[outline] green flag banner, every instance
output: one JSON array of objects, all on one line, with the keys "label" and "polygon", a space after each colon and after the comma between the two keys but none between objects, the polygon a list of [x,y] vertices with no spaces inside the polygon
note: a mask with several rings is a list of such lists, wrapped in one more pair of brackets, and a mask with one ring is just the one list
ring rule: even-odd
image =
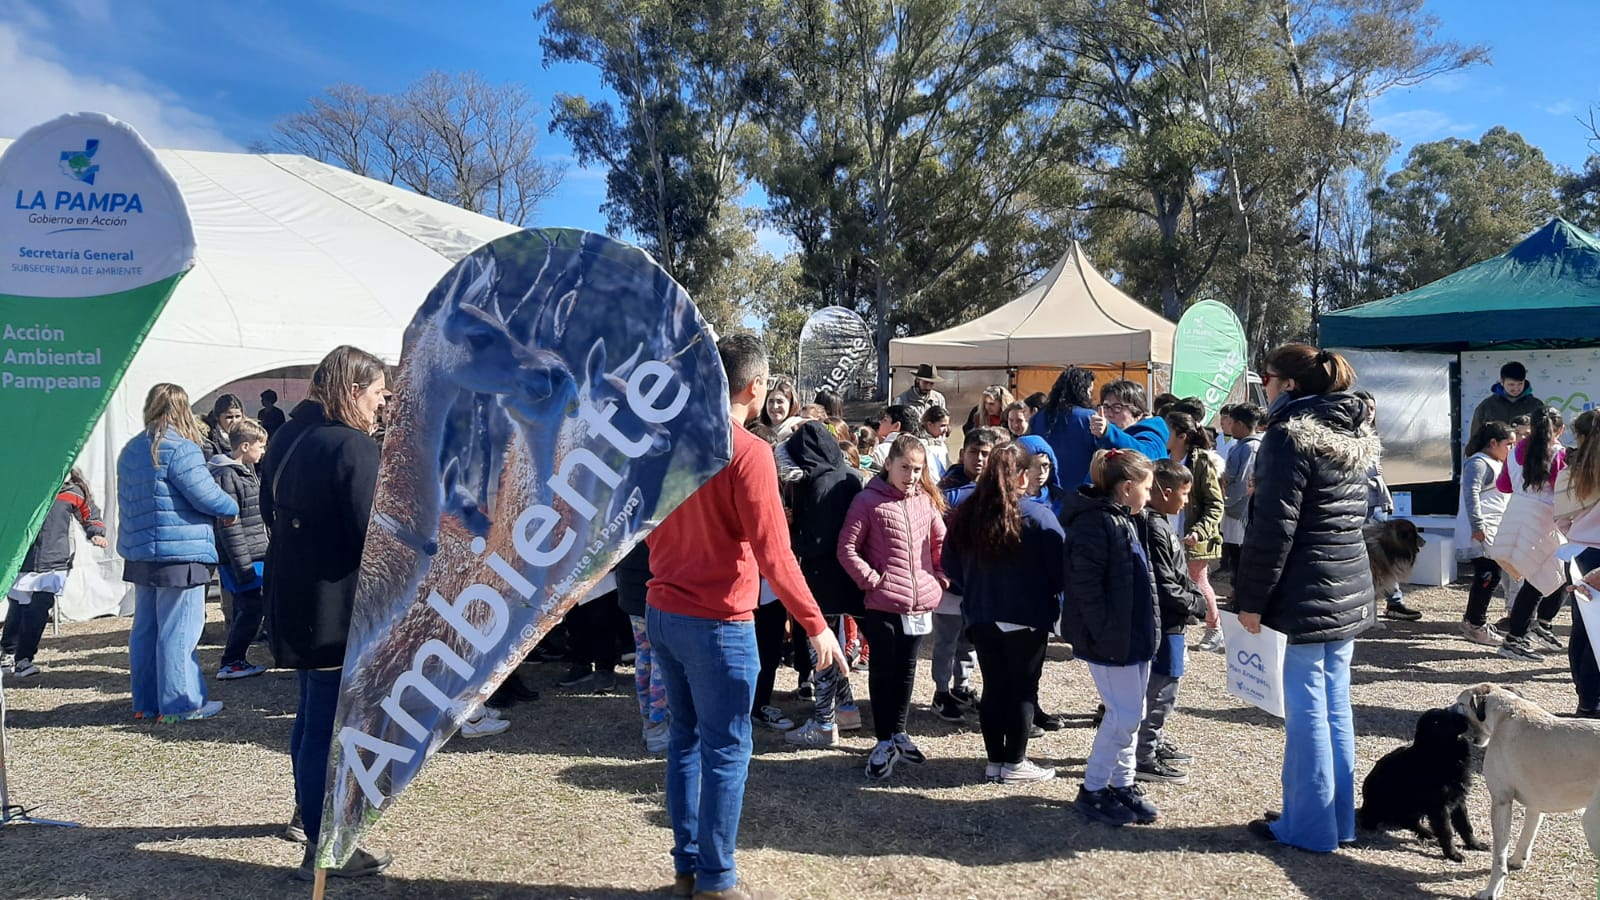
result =
[{"label": "green flag banner", "polygon": [[1199,397],[1204,405],[1207,425],[1214,424],[1220,410],[1247,372],[1247,347],[1242,327],[1235,313],[1222,303],[1207,300],[1194,304],[1180,319],[1174,340],[1172,393],[1180,397]]},{"label": "green flag banner", "polygon": [[28,130],[0,156],[0,419],[14,436],[0,445],[0,584],[9,586],[65,476],[137,350],[181,277],[194,263],[194,237],[186,205],[176,183],[133,127],[103,114],[77,112]]}]

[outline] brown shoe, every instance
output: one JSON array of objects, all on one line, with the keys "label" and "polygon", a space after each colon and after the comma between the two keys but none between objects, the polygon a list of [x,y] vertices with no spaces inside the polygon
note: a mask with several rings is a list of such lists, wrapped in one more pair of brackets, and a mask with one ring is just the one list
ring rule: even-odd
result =
[{"label": "brown shoe", "polygon": [[733,886],[727,889],[719,891],[698,891],[693,894],[693,900],[776,900],[776,895],[767,891],[760,891],[752,889],[741,879]]},{"label": "brown shoe", "polygon": [[675,875],[670,896],[677,898],[691,898],[695,896],[695,874]]}]

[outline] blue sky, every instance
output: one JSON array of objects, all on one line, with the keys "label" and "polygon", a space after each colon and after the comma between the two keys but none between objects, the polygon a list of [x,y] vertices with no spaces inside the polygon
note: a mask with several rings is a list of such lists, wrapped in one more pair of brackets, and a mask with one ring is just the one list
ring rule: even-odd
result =
[{"label": "blue sky", "polygon": [[[522,81],[542,106],[557,92],[594,94],[600,89],[596,75],[584,66],[542,66],[535,0],[454,2],[403,0],[116,0],[0,0],[0,71],[8,75],[0,99],[0,136],[10,136],[62,112],[89,109],[107,112],[135,124],[155,146],[234,150],[271,135],[271,124],[329,85],[343,80],[379,92],[400,90],[429,69],[479,71],[492,81]],[[1579,167],[1590,151],[1576,117],[1600,102],[1600,28],[1594,24],[1592,0],[1541,0],[1513,3],[1484,0],[1429,0],[1450,40],[1489,44],[1493,63],[1383,96],[1372,107],[1377,122],[1404,146],[1451,136],[1475,138],[1497,123],[1520,132],[1558,164]],[[571,166],[559,193],[541,208],[540,223],[602,230],[603,177],[577,168],[565,141],[553,133],[541,138],[541,153]]]}]

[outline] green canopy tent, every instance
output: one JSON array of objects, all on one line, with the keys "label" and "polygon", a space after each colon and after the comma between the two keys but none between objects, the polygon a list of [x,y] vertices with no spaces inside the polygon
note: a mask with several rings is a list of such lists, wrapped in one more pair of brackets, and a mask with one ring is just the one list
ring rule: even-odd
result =
[{"label": "green canopy tent", "polygon": [[1417,289],[1358,307],[1323,315],[1320,332],[1322,346],[1345,352],[1358,369],[1358,385],[1373,391],[1379,402],[1379,427],[1385,443],[1384,466],[1415,492],[1418,506],[1437,512],[1454,512],[1461,448],[1472,412],[1496,382],[1500,365],[1513,359],[1526,364],[1535,396],[1563,410],[1569,421],[1600,399],[1600,238],[1557,217],[1502,254],[1476,264]]},{"label": "green canopy tent", "polygon": [[1322,316],[1321,335],[1323,346],[1357,348],[1423,348],[1457,351],[1486,348],[1513,349],[1532,346],[1591,346],[1600,344],[1600,239],[1558,217],[1508,251],[1407,293]]}]

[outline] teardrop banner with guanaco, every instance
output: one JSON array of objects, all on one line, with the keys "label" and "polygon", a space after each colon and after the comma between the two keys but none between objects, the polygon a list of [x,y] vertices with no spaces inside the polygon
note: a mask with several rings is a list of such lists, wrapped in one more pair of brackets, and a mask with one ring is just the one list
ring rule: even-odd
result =
[{"label": "teardrop banner with guanaco", "polygon": [[688,295],[645,252],[602,235],[557,229],[521,231],[487,244],[457,264],[430,293],[405,333],[401,361],[394,371],[376,496],[355,600],[335,721],[325,810],[317,854],[318,869],[341,866],[424,765],[562,617],[630,549],[731,458],[728,387],[712,335]]}]

